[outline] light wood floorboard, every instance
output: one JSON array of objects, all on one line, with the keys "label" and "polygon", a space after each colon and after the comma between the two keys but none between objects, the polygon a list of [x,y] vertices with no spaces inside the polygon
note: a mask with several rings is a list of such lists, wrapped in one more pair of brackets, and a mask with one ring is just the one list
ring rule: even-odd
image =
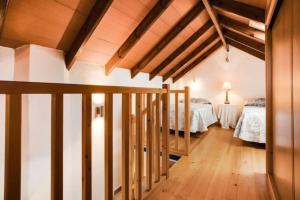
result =
[{"label": "light wood floorboard", "polygon": [[233,137],[233,130],[226,130],[215,126],[210,128],[209,132],[199,138],[200,142],[193,150],[189,157],[184,156],[170,169],[170,178],[166,183],[155,190],[147,199],[160,200],[180,200],[209,199],[219,200],[223,199],[242,200],[249,199],[253,200],[260,199],[270,199],[267,192],[265,162],[265,151],[261,146],[247,143]]}]

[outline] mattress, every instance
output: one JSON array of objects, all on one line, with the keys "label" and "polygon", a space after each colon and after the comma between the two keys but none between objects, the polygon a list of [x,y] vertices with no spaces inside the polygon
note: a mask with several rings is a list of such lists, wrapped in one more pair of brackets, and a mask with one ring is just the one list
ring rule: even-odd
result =
[{"label": "mattress", "polygon": [[[208,126],[217,122],[217,118],[212,105],[211,104],[191,103],[190,104],[190,132],[193,133],[200,132],[204,132],[208,130]],[[178,127],[179,131],[184,131],[184,103],[179,103],[178,108],[178,113],[179,117],[178,122]],[[175,129],[175,106],[171,104],[170,109],[170,129],[176,130]]]},{"label": "mattress", "polygon": [[236,137],[246,141],[261,143],[265,143],[266,141],[266,112],[265,107],[247,106],[245,106],[242,113],[240,117],[234,133],[234,137]]}]

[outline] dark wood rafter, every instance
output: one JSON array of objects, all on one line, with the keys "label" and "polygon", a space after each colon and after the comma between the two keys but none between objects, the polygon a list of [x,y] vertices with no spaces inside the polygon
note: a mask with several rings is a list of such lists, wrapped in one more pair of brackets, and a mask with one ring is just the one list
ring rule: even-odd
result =
[{"label": "dark wood rafter", "polygon": [[265,60],[265,53],[258,51],[240,42],[228,37],[226,37],[228,43],[233,46],[237,48],[254,56],[263,60]]},{"label": "dark wood rafter", "polygon": [[85,21],[70,47],[70,48],[67,53],[66,51],[65,60],[66,66],[68,70],[70,70],[80,52],[83,48],[95,30],[105,14],[109,8],[113,1],[114,0],[102,0],[100,1],[96,1],[95,5],[94,5]]},{"label": "dark wood rafter", "polygon": [[211,3],[217,10],[219,9],[228,12],[241,16],[250,20],[259,21],[257,22],[265,23],[265,11],[264,9],[253,6],[240,2],[233,0],[212,0]]},{"label": "dark wood rafter", "polygon": [[230,30],[224,29],[223,31],[226,38],[230,38],[246,45],[254,49],[263,53],[265,52],[265,45],[249,38],[234,32]]},{"label": "dark wood rafter", "polygon": [[167,72],[163,76],[163,81],[165,81],[179,70],[187,63],[191,60],[207,47],[210,44],[218,38],[218,34],[216,32],[212,35],[197,47],[190,53],[180,61],[173,67]]},{"label": "dark wood rafter", "polygon": [[210,55],[215,51],[222,46],[222,42],[220,41],[218,42],[203,54],[198,57],[191,63],[185,68],[176,75],[173,78],[173,83],[174,83],[187,73],[195,67]]},{"label": "dark wood rafter", "polygon": [[265,33],[256,29],[252,28],[245,24],[232,19],[224,16],[221,16],[220,14],[219,18],[220,24],[222,27],[237,33],[263,44],[265,43],[265,41],[259,38],[255,37],[255,34],[259,34],[264,35]]},{"label": "dark wood rafter", "polygon": [[199,1],[188,13],[184,16],[169,30],[167,34],[165,34],[163,38],[162,37],[151,50],[147,52],[147,53],[131,70],[131,77],[134,78],[140,71],[144,69],[147,64],[159,53],[160,53],[162,49],[168,45],[187,25],[197,17],[204,8],[204,7],[203,3]]},{"label": "dark wood rafter", "polygon": [[106,75],[108,75],[114,68],[122,58],[124,58],[134,45],[135,45],[151,26],[161,15],[169,6],[172,2],[174,0],[161,0],[156,3],[156,4],[145,17],[130,35],[117,51],[110,59],[107,63],[106,62],[105,69]]},{"label": "dark wood rafter", "polygon": [[4,25],[6,15],[9,3],[9,0],[0,0],[0,38],[1,36],[1,35]]},{"label": "dark wood rafter", "polygon": [[229,46],[227,44],[225,39],[221,28],[218,20],[217,15],[214,11],[209,1],[207,0],[202,0],[203,3],[209,16],[213,23],[222,42],[226,51],[229,51]]},{"label": "dark wood rafter", "polygon": [[213,21],[209,20],[193,34],[182,44],[176,49],[162,62],[150,72],[150,80],[151,80],[157,75],[167,66],[183,52],[190,47],[191,43],[192,44],[201,36],[208,30],[213,26],[212,22]]}]

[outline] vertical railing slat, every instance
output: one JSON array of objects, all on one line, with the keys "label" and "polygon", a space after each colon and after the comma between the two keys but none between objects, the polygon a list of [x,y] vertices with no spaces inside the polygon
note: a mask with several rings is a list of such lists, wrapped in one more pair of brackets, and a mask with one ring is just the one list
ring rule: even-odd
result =
[{"label": "vertical railing slat", "polygon": [[155,146],[156,151],[155,160],[156,160],[155,165],[155,181],[158,182],[160,181],[160,141],[161,133],[160,135],[161,129],[160,131],[161,125],[160,127],[161,123],[161,98],[160,94],[156,94],[156,103],[155,101],[156,107],[155,105],[156,109],[155,113],[156,115],[155,132]]},{"label": "vertical railing slat", "polygon": [[92,129],[91,125],[92,119],[92,98],[91,94],[83,94],[82,97],[82,199],[85,200],[91,200],[92,198],[92,177],[91,173],[92,167]]},{"label": "vertical railing slat", "polygon": [[162,156],[162,167],[163,173],[168,179],[169,175],[169,121],[170,103],[170,87],[168,84],[164,84],[162,88],[167,90],[167,93],[164,93],[163,96],[162,101],[163,99],[162,110],[162,151],[163,149]]},{"label": "vertical railing slat", "polygon": [[152,188],[152,171],[153,153],[153,149],[152,142],[153,144],[152,137],[153,133],[152,132],[152,95],[153,94],[149,93],[147,95],[147,143],[146,162],[146,177],[147,189],[149,192]]},{"label": "vertical railing slat", "polygon": [[54,200],[62,200],[63,198],[63,94],[52,94],[51,103],[51,199]]},{"label": "vertical railing slat", "polygon": [[142,107],[142,94],[137,93],[136,96],[136,169],[135,167],[136,175],[136,185],[135,183],[136,189],[135,188],[136,194],[136,198],[137,200],[141,200],[142,198],[142,187],[143,167],[143,156],[144,152],[143,145],[143,139],[142,135],[143,131],[143,127],[142,122],[143,124]]},{"label": "vertical railing slat", "polygon": [[122,188],[122,199],[124,200],[128,200],[132,199],[131,196],[131,170],[130,166],[131,156],[130,148],[132,144],[131,131],[131,94],[123,94],[122,97]]},{"label": "vertical railing slat", "polygon": [[185,132],[184,134],[186,146],[186,155],[189,155],[190,149],[190,100],[189,87],[185,87],[184,89],[185,109],[184,114],[185,112]]},{"label": "vertical railing slat", "polygon": [[104,138],[105,142],[104,146],[105,152],[105,156],[104,160],[105,164],[105,200],[109,200],[113,199],[114,194],[113,183],[113,94],[105,94],[105,99],[104,120]]},{"label": "vertical railing slat", "polygon": [[21,103],[22,98],[20,93],[15,95],[6,95],[6,115],[5,120],[6,118],[5,137],[5,157],[4,192],[4,200],[16,200],[21,199],[21,125],[22,107]]},{"label": "vertical railing slat", "polygon": [[178,144],[178,143],[179,137],[178,139],[179,134],[178,127],[178,105],[179,107],[178,102],[178,93],[175,93],[175,149],[178,154],[179,149]]}]

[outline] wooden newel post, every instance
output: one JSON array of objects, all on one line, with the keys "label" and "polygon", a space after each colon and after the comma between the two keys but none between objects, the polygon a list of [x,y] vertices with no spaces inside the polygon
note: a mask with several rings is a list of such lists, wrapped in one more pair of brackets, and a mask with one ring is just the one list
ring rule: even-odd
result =
[{"label": "wooden newel post", "polygon": [[163,84],[163,89],[167,89],[167,93],[164,93],[162,96],[162,169],[163,175],[165,175],[168,179],[169,175],[169,123],[170,103],[170,88],[169,84]]},{"label": "wooden newel post", "polygon": [[189,155],[190,149],[190,94],[189,87],[186,86],[184,89],[184,94],[185,108],[185,112],[184,110],[185,116],[185,134],[186,151],[186,155]]}]

